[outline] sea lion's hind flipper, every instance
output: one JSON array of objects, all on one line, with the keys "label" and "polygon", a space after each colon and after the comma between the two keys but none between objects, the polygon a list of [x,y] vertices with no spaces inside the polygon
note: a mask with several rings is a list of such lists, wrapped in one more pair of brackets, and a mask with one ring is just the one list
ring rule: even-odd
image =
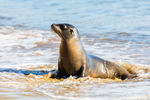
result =
[{"label": "sea lion's hind flipper", "polygon": [[135,74],[125,74],[119,75],[118,73],[117,78],[118,78],[122,80],[128,79],[132,79],[137,77],[137,75]]},{"label": "sea lion's hind flipper", "polygon": [[138,75],[136,74],[129,74],[128,77],[128,79],[132,79],[138,77]]}]

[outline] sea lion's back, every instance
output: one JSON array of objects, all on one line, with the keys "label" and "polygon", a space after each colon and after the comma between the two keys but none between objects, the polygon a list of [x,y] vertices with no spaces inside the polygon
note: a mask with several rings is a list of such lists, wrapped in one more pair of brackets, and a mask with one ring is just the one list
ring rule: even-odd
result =
[{"label": "sea lion's back", "polygon": [[91,74],[89,75],[93,77],[99,77],[104,78],[108,75],[105,74],[107,74],[105,66],[105,60],[96,56],[92,55],[88,55],[88,65],[89,71],[87,71]]}]

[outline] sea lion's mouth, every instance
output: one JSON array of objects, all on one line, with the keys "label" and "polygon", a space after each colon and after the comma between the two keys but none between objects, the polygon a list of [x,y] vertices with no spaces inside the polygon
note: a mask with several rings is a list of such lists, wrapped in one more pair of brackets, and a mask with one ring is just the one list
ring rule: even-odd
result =
[{"label": "sea lion's mouth", "polygon": [[58,34],[59,33],[58,30],[58,26],[56,24],[52,24],[51,27],[51,28],[54,32]]},{"label": "sea lion's mouth", "polygon": [[58,25],[56,24],[52,24],[51,27],[52,30],[59,35],[60,35],[61,31],[60,33],[60,29]]},{"label": "sea lion's mouth", "polygon": [[61,30],[58,24],[52,24],[51,27],[52,30],[62,38],[64,39],[63,34],[62,36]]}]

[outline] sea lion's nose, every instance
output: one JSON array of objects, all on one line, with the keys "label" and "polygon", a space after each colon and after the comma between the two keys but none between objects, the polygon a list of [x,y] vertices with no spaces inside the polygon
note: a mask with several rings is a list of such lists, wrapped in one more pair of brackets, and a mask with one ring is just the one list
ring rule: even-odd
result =
[{"label": "sea lion's nose", "polygon": [[60,25],[58,24],[53,24],[52,23],[51,28],[58,27]]},{"label": "sea lion's nose", "polygon": [[55,25],[56,24],[52,24],[51,27],[54,27]]},{"label": "sea lion's nose", "polygon": [[53,24],[52,23],[51,28],[53,28],[57,26],[57,24]]}]

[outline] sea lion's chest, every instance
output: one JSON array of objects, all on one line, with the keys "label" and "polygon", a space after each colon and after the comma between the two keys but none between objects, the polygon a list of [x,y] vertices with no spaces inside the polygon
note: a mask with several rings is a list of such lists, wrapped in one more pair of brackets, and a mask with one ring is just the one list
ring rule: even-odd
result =
[{"label": "sea lion's chest", "polygon": [[60,60],[62,64],[63,69],[69,74],[72,75],[74,75],[79,71],[83,64],[84,58],[84,51],[82,49],[82,44],[81,46],[80,42],[74,41],[70,41],[66,44],[67,43],[61,43],[60,48]]}]

